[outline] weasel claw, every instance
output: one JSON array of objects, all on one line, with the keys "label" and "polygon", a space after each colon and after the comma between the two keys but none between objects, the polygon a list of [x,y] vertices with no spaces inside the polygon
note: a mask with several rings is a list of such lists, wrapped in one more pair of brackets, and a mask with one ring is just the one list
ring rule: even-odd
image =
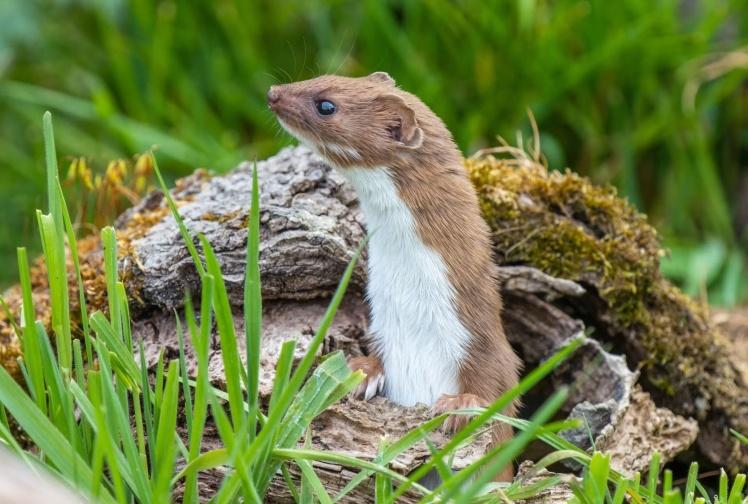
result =
[{"label": "weasel claw", "polygon": [[374,356],[363,356],[349,359],[348,364],[352,371],[361,370],[366,375],[364,379],[349,395],[354,398],[368,401],[377,395],[382,393],[384,386],[385,378],[381,364],[378,358]]}]

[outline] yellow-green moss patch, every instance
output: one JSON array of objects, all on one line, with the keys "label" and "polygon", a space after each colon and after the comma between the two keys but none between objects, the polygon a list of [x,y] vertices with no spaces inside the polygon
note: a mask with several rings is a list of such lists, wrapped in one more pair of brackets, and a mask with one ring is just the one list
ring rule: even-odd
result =
[{"label": "yellow-green moss patch", "polygon": [[552,275],[577,281],[598,295],[607,306],[578,306],[578,312],[590,326],[598,324],[599,336],[608,338],[626,351],[630,363],[641,365],[644,381],[660,391],[660,399],[678,413],[699,418],[701,426],[700,446],[705,453],[732,451],[734,460],[720,460],[734,469],[748,464],[748,451],[728,435],[727,426],[743,432],[748,431],[748,388],[730,360],[730,350],[721,335],[707,323],[706,309],[687,297],[663,278],[658,269],[662,253],[656,232],[639,213],[610,187],[595,186],[587,179],[571,172],[550,172],[540,164],[524,159],[506,161],[489,156],[467,159],[466,166],[479,195],[481,209],[492,230],[498,261],[504,264],[528,264]]}]

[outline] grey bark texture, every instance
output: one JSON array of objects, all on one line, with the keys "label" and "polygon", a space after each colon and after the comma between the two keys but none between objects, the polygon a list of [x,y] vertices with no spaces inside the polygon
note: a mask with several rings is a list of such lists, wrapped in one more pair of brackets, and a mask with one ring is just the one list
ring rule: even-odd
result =
[{"label": "grey bark texture", "polygon": [[[303,355],[342,273],[364,238],[363,219],[354,193],[342,177],[306,148],[286,148],[276,156],[257,163],[261,196],[260,263],[264,309],[260,394],[268,398],[280,345],[289,338],[297,341],[297,359]],[[657,408],[649,397],[636,387],[637,373],[628,369],[625,356],[611,354],[592,337],[524,402],[528,411],[560,385],[572,385],[572,393],[562,413],[586,421],[584,429],[565,433],[566,438],[588,449],[591,438],[611,449],[616,468],[627,473],[646,468],[649,453],[658,448],[668,459],[689,446],[697,435],[697,423]],[[172,217],[163,211],[163,217],[132,242],[121,265],[128,289],[137,300],[134,336],[144,340],[147,362],[155,363],[160,352],[176,357],[178,348],[173,310],[181,310],[185,291],[198,292],[198,276]],[[251,183],[251,165],[245,162],[227,175],[211,177],[201,171],[180,181],[173,193],[186,224],[194,236],[202,232],[215,249],[225,277],[231,303],[236,307],[235,323],[240,333],[243,325],[241,313],[247,222]],[[591,295],[575,282],[552,277],[528,266],[501,267],[502,293],[505,301],[504,322],[508,336],[529,371],[570,339],[585,331],[584,323],[565,314],[559,304],[582,302]],[[431,417],[427,407],[403,408],[378,398],[370,402],[344,400],[321,415],[313,424],[313,448],[337,451],[372,460],[383,437],[394,439]],[[363,294],[366,280],[365,254],[357,266],[347,296],[327,336],[323,352],[341,349],[350,356],[365,352],[367,309]],[[118,219],[118,227],[124,231],[141,216],[164,208],[163,196],[155,192]],[[331,491],[342,488],[355,473],[351,469],[327,464],[315,464],[316,471]],[[394,469],[406,475],[429,457],[426,444],[409,450],[391,464]],[[456,468],[464,467],[484,452],[485,438],[460,452],[453,462]],[[221,386],[223,373],[220,356],[214,349],[210,369],[212,382]],[[270,502],[289,502],[286,486],[280,479],[267,496]],[[346,502],[372,501],[371,485],[360,486]],[[207,496],[220,482],[220,472],[204,476],[200,488]],[[440,433],[433,438],[437,447],[447,439]],[[188,347],[187,358],[194,372],[194,356]]]}]

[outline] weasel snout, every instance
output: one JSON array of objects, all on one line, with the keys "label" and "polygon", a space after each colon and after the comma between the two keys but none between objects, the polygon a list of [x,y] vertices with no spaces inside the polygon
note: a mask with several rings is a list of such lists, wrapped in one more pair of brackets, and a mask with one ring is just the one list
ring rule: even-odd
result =
[{"label": "weasel snout", "polygon": [[280,94],[277,86],[271,86],[267,94],[268,106],[272,109],[274,105],[276,105],[280,99]]}]

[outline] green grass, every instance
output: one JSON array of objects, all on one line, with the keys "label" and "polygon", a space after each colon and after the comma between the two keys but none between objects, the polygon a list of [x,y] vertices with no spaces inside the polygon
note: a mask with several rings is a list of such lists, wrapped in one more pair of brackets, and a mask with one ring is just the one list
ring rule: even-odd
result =
[{"label": "green grass", "polygon": [[[254,171],[247,246],[247,268],[243,309],[249,358],[242,367],[231,312],[218,261],[208,241],[200,236],[203,256],[193,250],[201,280],[198,319],[192,298],[186,292],[184,316],[176,318],[180,334],[179,358],[166,362],[162,353],[155,370],[147,370],[141,342],[133,342],[126,292],[117,272],[116,231],[109,227],[101,230],[108,300],[108,316],[98,311],[91,315],[80,340],[71,337],[66,263],[59,261],[68,247],[75,247],[75,236],[57,175],[51,116],[44,115],[50,197],[49,213],[38,212],[53,303],[54,346],[44,325],[34,319],[26,252],[18,248],[19,271],[24,305],[22,330],[23,356],[20,362],[25,388],[0,367],[0,441],[31,465],[43,467],[83,494],[101,503],[158,503],[171,501],[175,486],[184,484],[184,502],[198,502],[197,474],[220,466],[227,469],[222,485],[210,502],[261,502],[272,479],[281,473],[298,503],[335,502],[373,475],[376,503],[392,503],[407,490],[422,495],[422,502],[498,502],[499,495],[509,499],[528,498],[567,478],[579,503],[622,503],[625,495],[635,502],[710,502],[731,503],[747,502],[742,493],[745,475],[737,476],[728,492],[728,476],[721,476],[718,495],[712,501],[697,480],[697,467],[691,469],[683,498],[680,489],[672,489],[672,474],[665,471],[661,498],[658,494],[659,457],[654,455],[646,486],[610,470],[608,458],[599,453],[587,454],[555,434],[573,423],[550,422],[569,394],[566,388],[558,389],[527,421],[501,416],[501,411],[545,377],[583,342],[582,336],[571,341],[488,408],[456,413],[474,415],[466,426],[407,478],[391,470],[388,463],[414,444],[426,441],[447,416],[440,415],[397,440],[386,443],[372,462],[337,453],[313,450],[308,442],[311,420],[354,388],[364,376],[350,371],[341,351],[319,358],[318,353],[351,277],[356,258],[350,263],[304,357],[293,367],[294,341],[285,342],[280,353],[268,409],[260,409],[258,386],[262,312],[259,278],[259,201],[257,177]],[[535,439],[546,443],[555,450],[537,463],[537,470],[571,457],[586,467],[581,484],[563,476],[548,476],[528,486],[521,481],[499,484],[490,481]],[[518,434],[463,470],[453,473],[446,463],[455,451],[485,429],[491,420],[510,423]],[[314,471],[313,461],[331,462],[359,472],[338,495],[330,495]],[[227,392],[215,389],[208,380],[208,353],[214,319],[218,331]],[[222,447],[204,452],[201,445],[209,420],[217,427]],[[416,483],[431,469],[438,469],[443,482],[432,491]],[[195,350],[198,371],[194,379],[187,376],[184,347],[189,343]],[[10,417],[34,446],[24,448],[12,432]],[[173,206],[185,244],[192,249],[194,240]],[[300,486],[290,475],[289,466],[296,466],[301,475]],[[77,260],[72,263],[80,282]]]},{"label": "green grass", "polygon": [[730,485],[730,479],[723,470],[720,475],[718,494],[711,495],[698,480],[698,463],[692,463],[683,488],[673,488],[673,473],[669,470],[665,470],[660,477],[659,454],[653,454],[647,478],[646,488],[639,483],[639,475],[631,479],[620,479],[612,485],[608,484],[611,478],[610,457],[595,451],[591,457],[585,469],[581,483],[574,482],[570,484],[575,497],[570,502],[574,504],[622,504],[628,495],[635,502],[660,502],[666,504],[738,504],[748,502],[748,497],[744,495],[745,474],[738,474]]},{"label": "green grass", "polygon": [[[214,4],[183,0],[111,2],[50,2],[15,0],[0,8],[0,194],[8,220],[0,229],[0,258],[11,256],[18,236],[32,238],[34,222],[29,211],[40,206],[45,180],[37,129],[35,119],[46,108],[56,111],[59,146],[63,156],[86,155],[101,167],[110,159],[146,151],[155,144],[172,177],[203,165],[222,172],[241,160],[268,156],[285,143],[265,105],[265,92],[272,83],[309,77],[327,71],[359,76],[377,70],[389,71],[402,87],[419,95],[446,121],[464,152],[496,144],[496,134],[512,140],[518,130],[530,139],[529,108],[538,120],[544,150],[553,169],[569,166],[599,182],[613,182],[625,196],[650,215],[674,252],[664,271],[695,296],[706,292],[713,303],[730,305],[748,298],[746,267],[746,223],[732,218],[741,201],[741,161],[748,151],[745,82],[748,70],[737,62],[748,42],[748,13],[742,0],[692,2],[632,0],[539,0],[466,2],[401,0],[325,0],[276,3],[230,0]],[[12,272],[0,270],[0,282],[12,280]]]}]

